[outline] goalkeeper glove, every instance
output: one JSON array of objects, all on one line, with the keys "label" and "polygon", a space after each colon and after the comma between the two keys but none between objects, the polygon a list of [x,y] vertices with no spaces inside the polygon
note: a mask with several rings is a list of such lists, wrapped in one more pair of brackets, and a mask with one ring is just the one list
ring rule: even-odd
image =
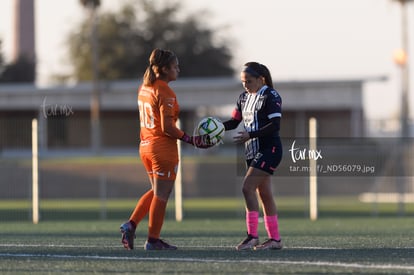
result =
[{"label": "goalkeeper glove", "polygon": [[215,144],[212,144],[210,140],[210,136],[207,134],[195,136],[190,136],[185,133],[184,134],[180,139],[181,140],[198,148],[202,148],[204,149],[212,147]]}]

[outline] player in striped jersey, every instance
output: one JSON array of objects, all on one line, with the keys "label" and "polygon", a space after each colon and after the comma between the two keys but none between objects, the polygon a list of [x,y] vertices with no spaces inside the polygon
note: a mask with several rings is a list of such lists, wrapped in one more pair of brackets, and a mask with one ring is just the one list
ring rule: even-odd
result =
[{"label": "player in striped jersey", "polygon": [[[236,143],[245,143],[245,156],[248,169],[245,176],[242,189],[245,200],[246,214],[247,236],[241,243],[236,246],[237,250],[253,249],[257,250],[272,249],[282,249],[282,244],[278,228],[278,220],[277,211],[271,188],[271,176],[282,159],[282,146],[279,134],[281,115],[281,108],[282,100],[279,94],[273,87],[271,75],[267,67],[257,62],[248,62],[241,73],[241,81],[245,90],[238,98],[236,107],[233,112],[230,120],[224,122],[226,131],[234,129],[243,121],[244,131],[239,132],[234,138]],[[256,194],[258,194],[263,207],[265,225],[268,236],[268,240],[260,244],[258,233],[259,203]]]}]

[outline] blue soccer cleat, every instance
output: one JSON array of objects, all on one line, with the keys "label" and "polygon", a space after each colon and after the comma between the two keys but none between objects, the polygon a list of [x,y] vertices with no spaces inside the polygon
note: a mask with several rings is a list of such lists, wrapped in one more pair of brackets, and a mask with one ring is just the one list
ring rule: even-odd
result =
[{"label": "blue soccer cleat", "polygon": [[150,242],[146,241],[144,248],[146,250],[177,250],[177,247],[173,245],[171,245],[164,241],[160,239],[158,239],[154,242]]},{"label": "blue soccer cleat", "polygon": [[135,233],[135,229],[133,225],[129,222],[126,222],[120,226],[120,231],[122,235],[122,237],[121,241],[126,249],[131,250],[134,248],[134,240],[136,236]]}]

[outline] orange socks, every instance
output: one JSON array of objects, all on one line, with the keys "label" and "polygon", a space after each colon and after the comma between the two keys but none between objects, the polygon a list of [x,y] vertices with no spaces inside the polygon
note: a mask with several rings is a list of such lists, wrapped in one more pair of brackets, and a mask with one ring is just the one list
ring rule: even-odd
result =
[{"label": "orange socks", "polygon": [[141,197],[129,219],[131,221],[137,226],[141,220],[149,213],[149,238],[159,239],[161,230],[164,220],[166,210],[167,202],[154,195],[153,190],[150,190]]},{"label": "orange socks", "polygon": [[153,199],[154,195],[154,194],[153,190],[150,190],[142,196],[138,202],[133,212],[130,217],[130,221],[133,221],[137,226],[141,220],[146,216],[150,209],[151,203]]},{"label": "orange socks", "polygon": [[166,211],[167,201],[163,200],[156,196],[154,196],[152,200],[152,201],[149,212],[149,228],[148,237],[152,239],[159,239],[161,230],[163,224]]}]

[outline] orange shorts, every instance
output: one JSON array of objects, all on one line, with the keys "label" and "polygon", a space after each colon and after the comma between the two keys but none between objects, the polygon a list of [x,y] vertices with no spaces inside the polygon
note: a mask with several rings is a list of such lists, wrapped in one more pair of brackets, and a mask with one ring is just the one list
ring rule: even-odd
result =
[{"label": "orange shorts", "polygon": [[151,152],[152,153],[146,152],[141,152],[140,155],[142,161],[147,172],[149,177],[153,177],[162,180],[175,180],[177,172],[178,164],[178,154],[170,154],[173,152],[163,153],[158,154]]}]

